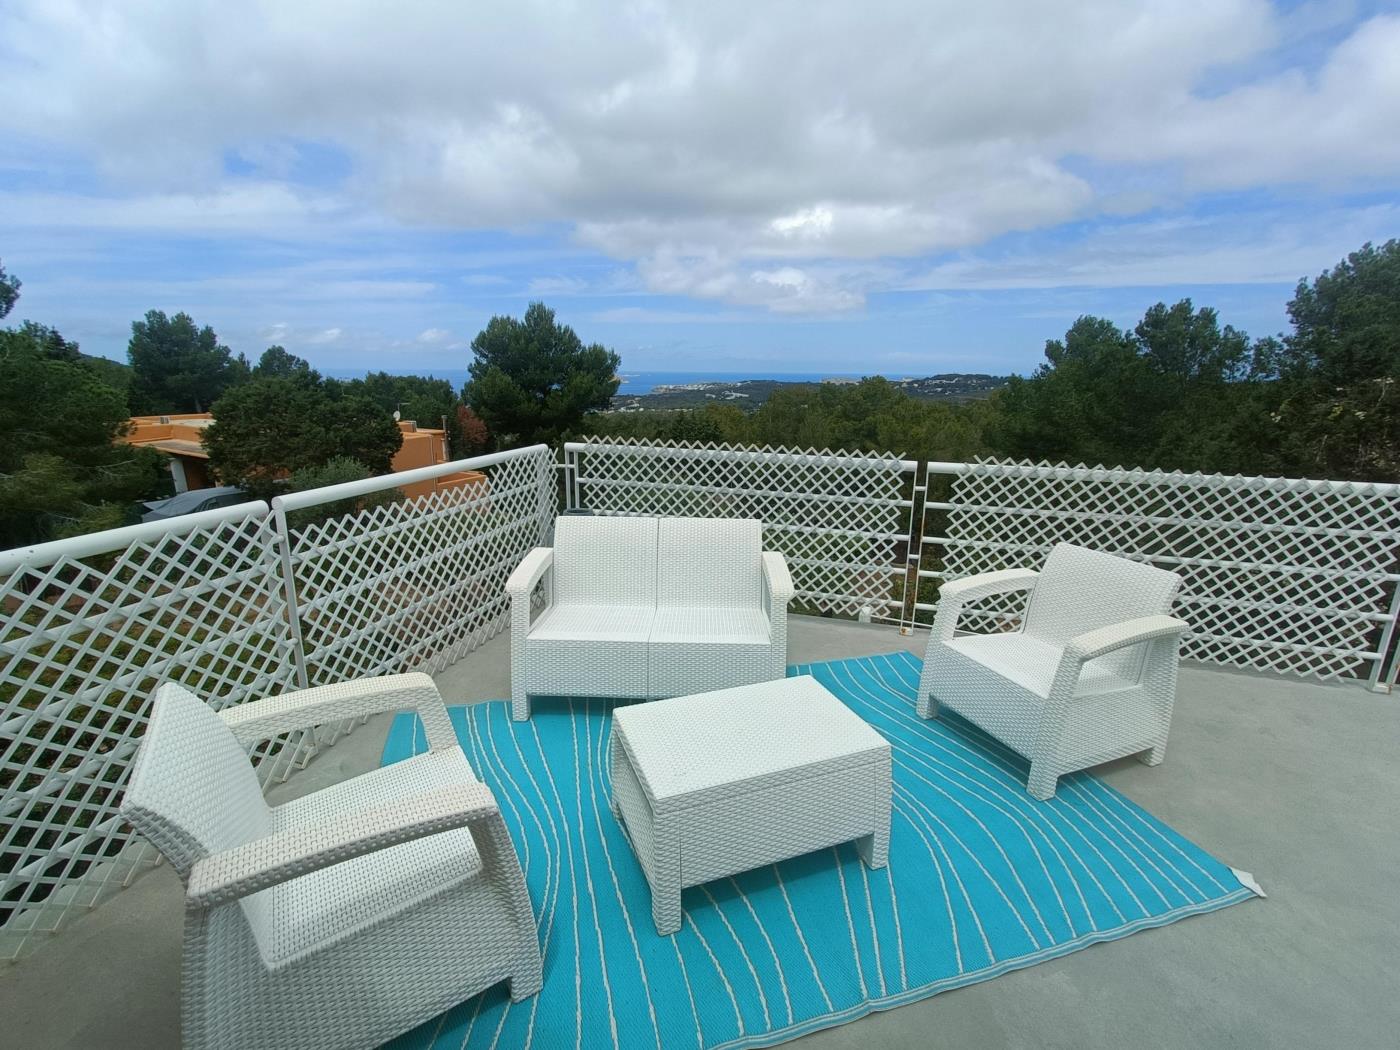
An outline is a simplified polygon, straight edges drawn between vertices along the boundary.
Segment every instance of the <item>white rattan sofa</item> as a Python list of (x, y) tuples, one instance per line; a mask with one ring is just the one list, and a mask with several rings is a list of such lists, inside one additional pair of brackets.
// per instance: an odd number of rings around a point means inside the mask
[[(1027, 791), (1037, 799), (1052, 799), (1059, 776), (1135, 753), (1149, 766), (1163, 761), (1175, 697), (1179, 643), (1187, 623), (1168, 615), (1181, 581), (1178, 574), (1062, 542), (1054, 547), (1040, 572), (1015, 568), (947, 582), (940, 591), (938, 611), (925, 656), (917, 703), (920, 716), (934, 718), (941, 706), (958, 713), (1031, 760)], [(958, 636), (956, 628), (965, 605), (1018, 590), (1031, 592), (1019, 631)]]
[[(512, 606), (512, 694), (514, 719), (523, 720), (530, 716), (530, 696), (541, 695), (652, 699), (739, 686), (781, 678), (786, 674), (786, 616), (793, 589), (783, 555), (762, 550), (761, 523), (747, 519), (562, 516), (555, 523), (554, 546), (533, 549), (506, 583)], [(543, 585), (544, 606), (532, 620), (535, 593)]]
[[(292, 692), (215, 712), (178, 684), (159, 688), (121, 812), (167, 858), (185, 883), (185, 945), (182, 975), (182, 1044), (191, 1048), (373, 1047), (503, 980), (516, 1001), (538, 992), (542, 973), (536, 926), (519, 864), (491, 791), (473, 775), (430, 677), (408, 674)], [(430, 751), (273, 808), (266, 804), (245, 746), (300, 728), (397, 708), (415, 708), (425, 727)]]

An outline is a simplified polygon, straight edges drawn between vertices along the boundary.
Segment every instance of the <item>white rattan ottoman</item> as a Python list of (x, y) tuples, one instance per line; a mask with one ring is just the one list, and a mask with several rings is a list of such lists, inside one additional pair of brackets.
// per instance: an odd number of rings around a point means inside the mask
[(682, 889), (855, 839), (865, 864), (878, 869), (887, 862), (891, 799), (891, 752), (885, 740), (809, 675), (619, 708), (614, 712), (611, 741), (612, 811), (625, 826), (651, 888), (653, 917), (660, 935), (676, 933), (682, 924)]

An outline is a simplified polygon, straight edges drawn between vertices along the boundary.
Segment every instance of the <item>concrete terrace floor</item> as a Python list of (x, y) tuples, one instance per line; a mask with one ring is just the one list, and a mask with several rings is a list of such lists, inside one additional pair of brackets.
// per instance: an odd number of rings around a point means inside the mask
[[(1327, 686), (1187, 665), (1183, 668), (1168, 758), (1154, 769), (1128, 759), (1098, 769), (1103, 779), (1225, 862), (1254, 873), (1270, 897), (1145, 932), (800, 1039), (801, 1050), (853, 1048), (1395, 1047), (1400, 1039), (1400, 784), (1400, 696), (1373, 695), (1357, 685)], [(181, 888), (167, 865), (141, 876), (130, 889), (73, 922), (66, 932), (0, 975), (1, 1044), (33, 1050), (64, 1047), (162, 1047), (178, 1045), (178, 986), (181, 922)], [(893, 629), (794, 616), (790, 633), (790, 661), (807, 662), (919, 647), (927, 636), (903, 638)], [(389, 720), (381, 716), (345, 738), (271, 795), (277, 802), (377, 765)], [(509, 639), (502, 635), (436, 678), (450, 704), (509, 696)]]

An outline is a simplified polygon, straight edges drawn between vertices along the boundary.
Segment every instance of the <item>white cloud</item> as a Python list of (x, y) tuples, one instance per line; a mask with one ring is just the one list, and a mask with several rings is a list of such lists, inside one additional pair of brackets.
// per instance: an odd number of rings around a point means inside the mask
[[(316, 235), (392, 221), (429, 227), (570, 229), (579, 244), (631, 266), (650, 291), (795, 313), (857, 309), (871, 291), (899, 283), (907, 259), (976, 248), (1002, 235), (1133, 211), (1202, 191), (1290, 186), (1389, 188), (1400, 174), (1400, 18), (1378, 14), (1349, 31), (1346, 5), (1310, 3), (1283, 15), (1263, 0), (1086, 0), (1072, 5), (1013, 2), (724, 3), (382, 5), (329, 0), (129, 4), (54, 1), (7, 12), (0, 129), (90, 159), (108, 180), (105, 197), (13, 193), (0, 199), (7, 225)], [(295, 185), (305, 141), (348, 157), (349, 175), (328, 190)], [(536, 291), (567, 295), (573, 277), (541, 277)], [(1107, 185), (1120, 174), (1149, 173), (1150, 189)], [(226, 155), (255, 169), (250, 177), (225, 174)]]
[(417, 337), (417, 342), (428, 345), (441, 345), (450, 342), (453, 334), (447, 329), (433, 327), (424, 330)]
[(889, 286), (903, 290), (946, 290), (1235, 284), (1292, 284), (1336, 262), (1381, 229), (1400, 230), (1400, 205), (1382, 204), (1369, 207), (1308, 212), (1287, 206), (1261, 213), (1210, 219), (1174, 219), (1127, 221), (1100, 227), (1060, 246), (998, 253), (974, 253), (899, 277)]

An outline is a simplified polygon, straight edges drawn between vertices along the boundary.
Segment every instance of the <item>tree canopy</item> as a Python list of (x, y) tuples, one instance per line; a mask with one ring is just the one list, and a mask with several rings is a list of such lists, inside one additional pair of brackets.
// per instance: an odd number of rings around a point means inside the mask
[(8, 275), (5, 270), (2, 261), (0, 261), (0, 319), (5, 318), (10, 313), (18, 299), (21, 283), (16, 277)]
[(252, 378), (269, 378), (276, 377), (289, 378), (299, 376), (319, 377), (306, 360), (289, 352), (281, 345), (272, 345), (265, 350), (251, 371)]
[(474, 357), (469, 369), (471, 378), (464, 388), (463, 399), (485, 423), (501, 447), (556, 441), (578, 426), (586, 413), (606, 408), (618, 386), (619, 355), (596, 343), (585, 345), (571, 327), (556, 323), (554, 312), (541, 303), (532, 303), (522, 319), (495, 315), (470, 344)]
[(134, 414), (196, 413), (206, 411), (227, 390), (248, 377), (247, 361), (233, 357), (228, 347), (221, 344), (210, 326), (198, 327), (190, 316), (182, 312), (169, 319), (163, 311), (151, 310), (143, 320), (133, 322), (128, 357), (132, 370), (131, 409)]
[(1130, 332), (1106, 319), (1084, 315), (1062, 337), (1045, 343), (1045, 362), (1029, 378), (1014, 377), (999, 396), (986, 438), (994, 449), (1015, 458), (1220, 471), (1247, 471), (1262, 452), (1257, 434), (1239, 426), (1241, 415), (1258, 415), (1272, 370), (1271, 344), (1253, 344), (1245, 333), (1220, 322), (1215, 311), (1184, 299), (1172, 305), (1156, 303)]
[(212, 467), (226, 483), (240, 485), (259, 498), (269, 498), (285, 490), (293, 472), (320, 467), (338, 456), (354, 460), (371, 474), (385, 474), (402, 443), (402, 434), (390, 415), (365, 396), (344, 393), (338, 385), (309, 371), (288, 375), (260, 376), (231, 389), (213, 405), (214, 422), (203, 434)]
[[(295, 511), (288, 515), (288, 523), (294, 529), (301, 529), (344, 515), (402, 501), (405, 495), (398, 487), (379, 490), (357, 498), (334, 501)], [(304, 467), (292, 472), (287, 482), (287, 491), (303, 491), (367, 479), (372, 476), (369, 470), (357, 460), (343, 456), (337, 456), (320, 465)]]
[[(139, 499), (154, 497), (168, 483), (160, 454), (115, 442), (129, 424), (125, 396), (80, 354), (77, 346), (46, 326), (27, 322), (16, 329), (0, 329), (0, 549), (125, 524)], [(17, 292), (19, 281), (0, 281)]]

